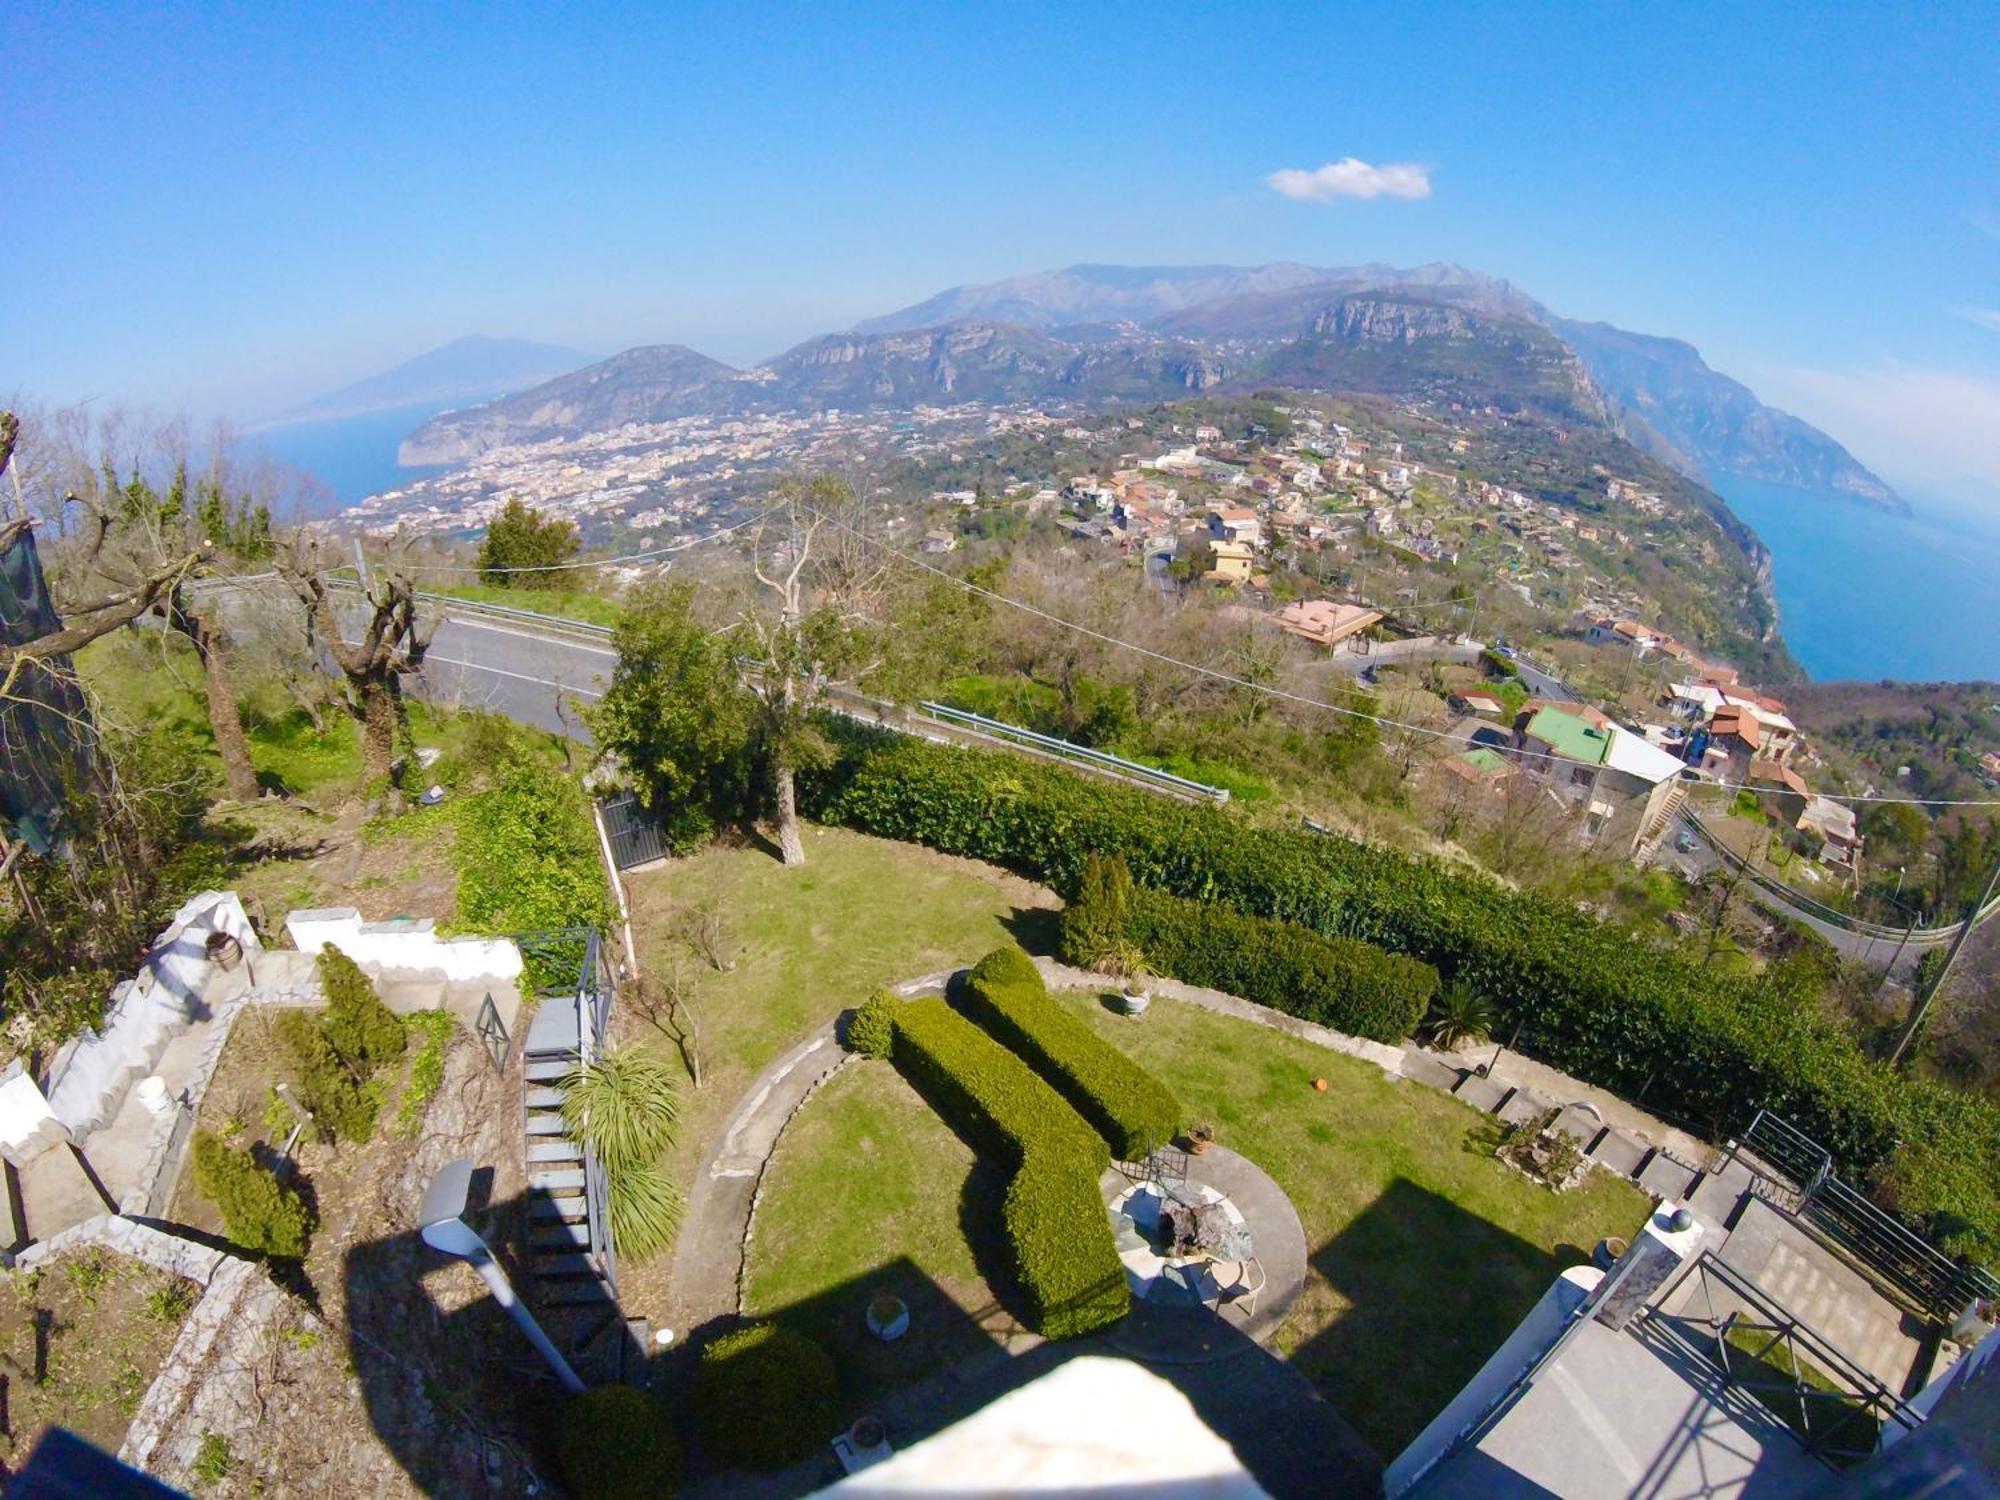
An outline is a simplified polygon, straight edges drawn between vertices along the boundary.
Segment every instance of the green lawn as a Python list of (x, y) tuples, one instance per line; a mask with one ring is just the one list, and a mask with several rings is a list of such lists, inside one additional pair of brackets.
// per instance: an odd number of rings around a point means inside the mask
[[(952, 1366), (1013, 1327), (1012, 1319), (994, 1305), (962, 1222), (997, 1226), (1002, 1175), (977, 1166), (974, 1155), (887, 1062), (857, 1060), (823, 1089), (786, 1132), (767, 1176), (750, 1255), (747, 1309), (754, 1315), (779, 1315), (828, 1347), (841, 1367), (843, 1396), (857, 1413), (884, 1390)], [(884, 1346), (865, 1331), (864, 1315), (870, 1296), (889, 1290), (913, 1310), (910, 1333)]]
[[(1137, 1021), (1109, 1012), (1096, 995), (1065, 996), (1104, 1034), (1174, 1087), (1191, 1117), (1215, 1124), (1218, 1141), (1253, 1159), (1280, 1183), (1300, 1214), (1310, 1248), (1308, 1284), (1278, 1342), (1382, 1456), (1392, 1458), (1465, 1383), (1565, 1266), (1584, 1261), (1599, 1238), (1630, 1235), (1646, 1216), (1651, 1201), (1636, 1187), (1597, 1171), (1569, 1194), (1557, 1195), (1502, 1167), (1491, 1154), (1491, 1122), (1466, 1105), (1414, 1083), (1390, 1081), (1374, 1067), (1258, 1026), (1162, 999)], [(1324, 1095), (1311, 1088), (1316, 1076), (1330, 1081)]]
[(1052, 932), (1048, 891), (990, 866), (848, 831), (806, 826), (807, 865), (787, 871), (766, 848), (715, 848), (628, 880), (642, 967), (655, 972), (676, 946), (671, 936), (676, 905), (720, 904), (736, 965), (729, 973), (700, 970), (699, 1014), (706, 1088), (692, 1099), (676, 1160), (684, 1180), (706, 1150), (712, 1131), (758, 1071), (818, 1026), (884, 984), (970, 962), (1010, 938), (1017, 912), (1029, 912), (1029, 932)]
[[(1220, 1141), (1258, 1161), (1289, 1193), (1307, 1230), (1312, 1266), (1307, 1288), (1279, 1342), (1381, 1454), (1392, 1457), (1469, 1378), (1564, 1266), (1584, 1260), (1600, 1237), (1631, 1234), (1649, 1207), (1638, 1189), (1600, 1174), (1562, 1197), (1507, 1171), (1491, 1158), (1490, 1122), (1457, 1101), (1275, 1031), (1164, 1000), (1138, 1022), (1111, 1013), (1092, 995), (1065, 1000), (1176, 1089), (1192, 1117), (1215, 1123)], [(789, 1129), (766, 1180), (750, 1257), (749, 1304), (757, 1313), (783, 1312), (826, 1337), (862, 1397), (985, 1342), (1002, 1323), (989, 1304), (986, 1273), (964, 1226), (997, 1226), (997, 1211), (969, 1153), (885, 1064), (857, 1062), (813, 1099)], [(678, 1160), (683, 1181), (756, 1071), (819, 1024), (885, 982), (970, 962), (1011, 935), (1019, 910), (1050, 905), (1048, 893), (994, 869), (855, 833), (807, 828), (808, 866), (787, 872), (765, 849), (716, 849), (632, 880), (643, 962), (656, 965), (667, 951), (672, 903), (717, 900), (729, 916), (736, 969), (706, 976), (700, 1006), (709, 1085), (693, 1103)], [(875, 1345), (859, 1326), (868, 1293), (886, 1283), (924, 1312), (910, 1341)], [(1046, 935), (1049, 920), (1030, 911), (1029, 936)]]

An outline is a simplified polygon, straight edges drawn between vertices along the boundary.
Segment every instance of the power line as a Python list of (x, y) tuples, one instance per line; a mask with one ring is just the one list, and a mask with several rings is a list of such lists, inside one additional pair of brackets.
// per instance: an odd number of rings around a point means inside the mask
[[(1305, 696), (1173, 656), (1136, 642), (1127, 641), (987, 588), (928, 563), (821, 511), (816, 513), (831, 524), (913, 566), (966, 590), (1101, 642), (1221, 682), (1307, 707), (1456, 743), (1459, 737), (1449, 731), (1392, 719), (1382, 715)], [(1830, 793), (1816, 795), (1833, 802), (1905, 804), (1935, 807), (2000, 807), (2000, 799), (1930, 799)], [(1517, 757), (1569, 763), (1569, 757), (1522, 748), (1508, 752)], [(1757, 789), (1748, 785), (1717, 780), (1692, 782), (1694, 786), (1736, 791)]]

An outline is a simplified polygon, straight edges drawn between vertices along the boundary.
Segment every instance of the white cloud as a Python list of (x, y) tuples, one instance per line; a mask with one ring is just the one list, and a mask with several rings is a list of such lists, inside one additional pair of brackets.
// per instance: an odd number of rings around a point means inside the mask
[(1967, 306), (1954, 309), (1958, 316), (1993, 332), (2000, 333), (2000, 309)]
[(1341, 198), (1370, 199), (1383, 196), (1405, 199), (1420, 199), (1430, 197), (1431, 187), (1428, 167), (1413, 163), (1389, 163), (1376, 167), (1351, 156), (1312, 170), (1289, 168), (1275, 171), (1266, 178), (1267, 185), (1284, 196), (1300, 201), (1326, 202)]
[(1899, 478), (1944, 489), (1980, 488), (2000, 492), (2000, 378), (1889, 363), (1869, 369), (1825, 370), (1795, 368), (1771, 372), (1769, 398), (1829, 432), (1893, 483)]

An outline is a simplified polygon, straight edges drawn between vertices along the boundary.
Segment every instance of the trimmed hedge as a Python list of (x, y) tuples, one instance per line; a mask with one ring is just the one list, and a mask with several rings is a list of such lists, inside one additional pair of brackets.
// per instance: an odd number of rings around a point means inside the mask
[(675, 1492), (683, 1458), (665, 1406), (646, 1393), (627, 1385), (613, 1384), (594, 1388), (569, 1398), (558, 1413), (557, 1450), (562, 1477), (571, 1493), (592, 1500), (668, 1500)]
[(763, 1322), (736, 1329), (713, 1340), (701, 1352), (694, 1394), (702, 1448), (735, 1468), (774, 1469), (820, 1450), (835, 1430), (838, 1383), (832, 1359), (816, 1341), (780, 1324)]
[(1032, 1328), (1047, 1338), (1086, 1334), (1118, 1320), (1130, 1310), (1130, 1296), (1097, 1182), (1110, 1159), (1105, 1141), (1024, 1061), (938, 998), (907, 1002), (895, 1010), (894, 1060), (907, 1077), (976, 1149), (996, 1153), (1015, 1170), (1003, 1203), (1003, 1225)]
[[(1356, 939), (1324, 937), (1297, 923), (1244, 914), (1218, 902), (1196, 902), (1140, 887), (1127, 897), (1124, 934), (1157, 970), (1189, 983), (1218, 989), (1346, 1033), (1392, 1043), (1413, 1034), (1437, 989), (1440, 977), (1431, 965)], [(1063, 913), (1064, 954), (1077, 963), (1104, 923), (1086, 890)]]
[(896, 1010), (893, 1061), (974, 1148), (1000, 1155), (1017, 1171), (1031, 1149), (1080, 1161), (1095, 1175), (1111, 1163), (1107, 1143), (1019, 1057), (938, 998), (909, 1001)]
[(1163, 1084), (1050, 997), (1040, 971), (1021, 949), (1009, 946), (991, 952), (970, 970), (965, 989), (966, 1011), (986, 1030), (1028, 1062), (1103, 1137), (1116, 1159), (1136, 1162), (1171, 1139), (1181, 1123), (1180, 1105)]
[(1130, 1290), (1110, 1227), (1096, 1172), (1080, 1169), (1075, 1162), (1050, 1153), (1032, 1151), (1005, 1191), (1002, 1220), (1026, 1301), (1029, 1326), (1050, 1340), (1085, 1335), (1117, 1322), (1131, 1310)]
[[(1121, 851), (1138, 886), (1297, 923), (1327, 937), (1357, 938), (1422, 960), (1486, 993), (1518, 1024), (1521, 1050), (1721, 1138), (1745, 1128), (1757, 1107), (1771, 1108), (1828, 1147), (1851, 1171), (1874, 1172), (1904, 1143), (1896, 1190), (1900, 1207), (1955, 1249), (2000, 1262), (2000, 1104), (1871, 1063), (1796, 972), (1778, 964), (1762, 976), (1726, 976), (1535, 893), (1511, 890), (1478, 872), (1337, 837), (1254, 825), (1223, 810), (1188, 806), (999, 753), (940, 746), (829, 718), (820, 728), (839, 750), (829, 765), (800, 779), (801, 810), (813, 818), (1000, 864), (1073, 894), (1089, 852)], [(1957, 1163), (1948, 1175), (1925, 1164)]]
[(872, 993), (856, 1010), (848, 1022), (844, 1042), (848, 1050), (869, 1058), (886, 1059), (892, 1054), (894, 1041), (894, 1013), (901, 1000), (884, 987)]

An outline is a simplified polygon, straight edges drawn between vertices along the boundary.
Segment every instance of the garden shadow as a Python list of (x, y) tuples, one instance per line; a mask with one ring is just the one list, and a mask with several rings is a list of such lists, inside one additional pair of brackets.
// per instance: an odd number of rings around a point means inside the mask
[(1566, 1260), (1465, 1209), (1448, 1197), (1398, 1177), (1336, 1236), (1311, 1253), (1308, 1260), (1347, 1305), (1293, 1354), (1292, 1363), (1318, 1385), (1386, 1457), (1400, 1451), (1481, 1367), (1564, 1268), (1588, 1257)]
[[(561, 1384), (470, 1267), (427, 1246), (413, 1228), (352, 1247), (341, 1261), (341, 1294), (348, 1334), (347, 1356), (374, 1432), (415, 1484), (427, 1494), (530, 1493), (553, 1468), (554, 1415), (565, 1399)], [(644, 1377), (643, 1354), (632, 1342), (621, 1310), (589, 1280), (578, 1282), (584, 1300), (555, 1306), (525, 1262), (526, 1225), (544, 1220), (551, 1196), (539, 1188), (490, 1204), (491, 1172), (476, 1177), (463, 1216), (483, 1237), (520, 1298), (531, 1307), (544, 1330), (587, 1385)]]
[(1056, 908), (1018, 907), (1000, 919), (1000, 924), (1026, 953), (1039, 956), (1056, 956), (1060, 945), (1061, 913)]

